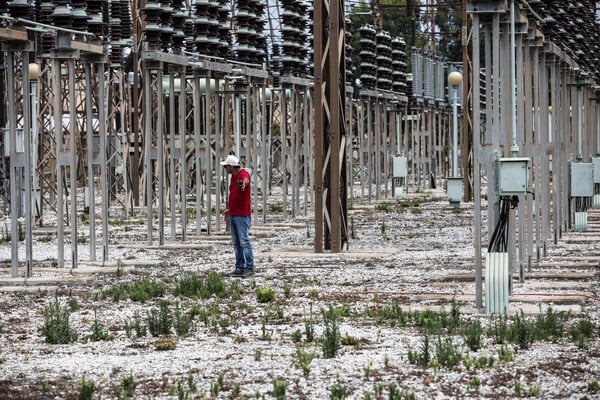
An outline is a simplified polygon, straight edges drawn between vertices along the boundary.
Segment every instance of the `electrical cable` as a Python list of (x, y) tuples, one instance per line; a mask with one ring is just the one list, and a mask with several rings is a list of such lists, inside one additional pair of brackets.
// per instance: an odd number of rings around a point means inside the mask
[(508, 241), (509, 211), (511, 204), (514, 204), (514, 199), (507, 197), (500, 197), (499, 207), (500, 211), (499, 218), (490, 240), (488, 248), (488, 253), (495, 252), (507, 252)]

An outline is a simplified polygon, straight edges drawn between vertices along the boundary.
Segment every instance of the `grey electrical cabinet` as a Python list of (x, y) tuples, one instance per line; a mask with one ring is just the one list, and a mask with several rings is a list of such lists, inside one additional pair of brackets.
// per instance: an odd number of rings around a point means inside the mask
[(600, 183), (600, 157), (592, 157), (593, 175), (593, 183), (597, 184)]
[(590, 197), (594, 195), (593, 184), (593, 163), (571, 163), (571, 183), (570, 187), (571, 191), (571, 197)]
[(404, 178), (408, 176), (408, 167), (407, 158), (402, 156), (396, 156), (394, 157), (393, 158), (393, 177), (396, 178)]
[(512, 158), (499, 158), (499, 195), (501, 196), (525, 194), (527, 193), (528, 185), (528, 178), (529, 158), (523, 158), (516, 157)]

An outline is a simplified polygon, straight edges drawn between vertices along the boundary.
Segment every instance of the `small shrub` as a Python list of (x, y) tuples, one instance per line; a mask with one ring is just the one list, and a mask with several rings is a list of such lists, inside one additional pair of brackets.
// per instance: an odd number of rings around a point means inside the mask
[(427, 334), (423, 337), (420, 348), (419, 352), (413, 352), (410, 348), (407, 355), (408, 359), (411, 364), (417, 365), (425, 367), (428, 366), (431, 360), (431, 349), (430, 344), (429, 337)]
[(147, 312), (148, 320), (148, 329), (151, 335), (157, 337), (161, 335), (166, 335), (170, 334), (173, 322), (172, 314), (169, 308), (169, 301), (160, 301), (160, 308), (158, 311), (154, 308)]
[(310, 366), (311, 361), (316, 357), (316, 353), (306, 351), (301, 348), (297, 348), (294, 359), (293, 358), (292, 364), (301, 368), (303, 372), (303, 374), (307, 379), (311, 369)]
[(68, 307), (61, 308), (59, 301), (56, 298), (55, 301), (46, 306), (43, 312), (45, 318), (43, 327), (41, 328), (41, 332), (47, 343), (54, 344), (69, 344), (75, 342), (78, 336), (76, 332), (69, 326), (70, 312)]
[(274, 379), (273, 382), (273, 395), (277, 400), (281, 400), (285, 399), (286, 395), (287, 384), (286, 382), (282, 380)]
[(450, 337), (446, 337), (443, 341), (439, 336), (435, 352), (435, 358), (439, 364), (450, 369), (459, 364), (462, 358), (462, 355), (459, 349), (455, 346)]
[(130, 374), (122, 377), (122, 383), (121, 394), (126, 398), (133, 398), (135, 393), (135, 390), (138, 384), (131, 372), (130, 373)]
[(330, 399), (333, 400), (344, 400), (346, 397), (346, 387), (340, 383), (335, 383), (330, 389)]
[(177, 336), (182, 337), (188, 336), (190, 330), (192, 318), (188, 313), (183, 313), (180, 308), (179, 304), (178, 304), (175, 311), (174, 316), (174, 326)]
[(473, 321), (465, 324), (462, 329), (462, 333), (465, 343), (471, 351), (476, 351), (480, 349), (483, 344), (482, 340), (483, 330), (481, 323), (477, 318)]
[(264, 285), (266, 286), (260, 288), (256, 288), (255, 293), (256, 291), (256, 298), (259, 303), (267, 303), (275, 301), (276, 297), (276, 293), (275, 290), (267, 285)]
[(581, 349), (585, 348), (590, 339), (593, 337), (595, 328), (593, 323), (587, 319), (581, 319), (571, 327), (571, 337), (574, 343)]
[(78, 399), (81, 400), (92, 400), (95, 389), (95, 385), (93, 381), (86, 381), (84, 376), (82, 378), (79, 383), (79, 388)]
[(173, 337), (169, 336), (163, 336), (153, 343), (156, 350), (161, 351), (170, 351), (175, 349), (177, 345), (177, 339)]
[(341, 347), (341, 339), (338, 324), (338, 314), (334, 307), (330, 306), (329, 310), (323, 312), (323, 319), (324, 325), (322, 342), (323, 358), (334, 358)]
[(512, 343), (518, 344), (521, 349), (528, 349), (532, 343), (533, 335), (533, 328), (531, 323), (527, 321), (522, 310), (521, 309), (521, 314), (515, 314), (512, 318), (512, 323), (509, 328), (509, 338)]
[(88, 339), (91, 341), (100, 341), (107, 340), (109, 337), (108, 331), (102, 323), (97, 317), (97, 312), (98, 311), (94, 310), (94, 321), (91, 328), (92, 332)]

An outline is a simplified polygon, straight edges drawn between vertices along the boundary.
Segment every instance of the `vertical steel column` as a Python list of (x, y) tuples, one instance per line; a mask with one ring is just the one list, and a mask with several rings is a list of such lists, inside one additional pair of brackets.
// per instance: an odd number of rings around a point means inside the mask
[(143, 69), (144, 97), (144, 150), (144, 154), (145, 196), (147, 235), (147, 244), (151, 245), (153, 241), (152, 235), (153, 201), (153, 149), (154, 128), (153, 123), (153, 101), (152, 80), (153, 74), (149, 67)]
[[(100, 148), (100, 144), (96, 150), (93, 128), (94, 123), (92, 111), (93, 107), (91, 94), (88, 89), (85, 100), (86, 108), (86, 130), (87, 152), (87, 184), (88, 192), (83, 195), (88, 197), (89, 233), (89, 239), (90, 261), (96, 261), (96, 225), (95, 196), (94, 167), (98, 162), (97, 157)], [(89, 63), (84, 63), (85, 75), (85, 82), (86, 88), (91, 88), (92, 82), (92, 73), (91, 69), (92, 65)]]
[[(33, 270), (32, 241), (32, 198), (31, 131), (31, 115), (29, 71), (27, 46), (29, 47), (27, 42), (20, 43), (3, 44), (2, 50), (6, 50), (7, 76), (7, 111), (9, 142), (10, 213), (11, 221), (11, 277), (18, 277), (19, 256), (18, 251), (21, 206), (23, 203), (25, 210), (25, 249), (26, 266), (25, 277), (31, 277)], [(17, 132), (17, 117), (19, 105), (21, 105), (22, 131), (23, 148), (19, 148)], [(19, 196), (23, 195), (22, 191), (23, 187), (19, 184), (21, 180), (25, 190), (23, 202), (18, 201)]]
[(69, 222), (71, 226), (71, 268), (77, 267), (78, 256), (77, 251), (77, 241), (78, 237), (77, 228), (77, 220), (78, 216), (77, 209), (77, 165), (76, 161), (77, 149), (77, 138), (76, 140), (78, 114), (77, 116), (75, 89), (75, 59), (67, 59), (68, 79), (69, 118), (69, 164), (70, 186), (70, 209)]
[(261, 119), (261, 142), (262, 148), (260, 153), (261, 177), (262, 207), (262, 217), (263, 223), (266, 222), (267, 208), (268, 181), (270, 176), (271, 157), (270, 156), (270, 139), (271, 135), (266, 133), (272, 131), (272, 126), (267, 127), (268, 116), (272, 110), (272, 99), (274, 95), (271, 89), (267, 89), (266, 80), (261, 87), (262, 98), (261, 109), (262, 118)]
[[(108, 210), (110, 198), (109, 196), (108, 173), (107, 169), (108, 163), (106, 149), (107, 148), (106, 109), (105, 93), (103, 89), (105, 86), (105, 63), (100, 61), (97, 65), (98, 74), (97, 75), (98, 95), (98, 114), (100, 142), (101, 153), (100, 158), (101, 196), (102, 212), (102, 262), (108, 261)], [(128, 134), (125, 139), (128, 141)]]
[[(344, 115), (345, 89), (345, 41), (343, 0), (320, 0), (314, 5), (315, 37), (314, 55), (315, 75), (315, 139), (321, 144), (315, 144), (315, 222), (316, 226), (315, 241), (315, 252), (322, 252), (324, 247), (338, 253), (347, 239), (346, 159), (345, 146)], [(327, 223), (325, 227), (323, 224), (323, 217)]]
[(362, 98), (359, 103), (358, 116), (358, 120), (357, 133), (358, 137), (357, 141), (358, 161), (358, 170), (360, 186), (361, 188), (360, 193), (360, 200), (361, 204), (364, 200), (365, 194), (365, 167), (364, 169), (365, 163), (364, 157), (365, 145), (365, 138), (367, 134), (367, 130), (365, 126), (365, 113), (367, 105), (367, 102), (364, 102)]
[[(474, 249), (475, 271), (475, 306), (478, 310), (483, 308), (482, 291), (482, 251), (481, 236), (482, 232), (481, 219), (481, 185), (480, 162), (481, 153), (480, 134), (480, 85), (479, 73), (480, 69), (480, 37), (479, 14), (472, 14), (472, 57), (473, 61), (472, 70), (472, 93), (474, 93), (472, 101), (473, 141), (473, 173), (474, 195)], [(468, 109), (465, 105), (463, 113), (468, 114)]]
[(64, 268), (64, 193), (63, 168), (64, 161), (64, 144), (62, 120), (62, 109), (61, 60), (58, 58), (53, 58), (52, 76), (54, 91), (53, 119), (55, 134), (56, 162), (55, 170), (57, 190), (56, 210), (57, 218), (57, 262), (59, 268)]
[(201, 231), (202, 205), (205, 184), (203, 183), (202, 170), (202, 147), (201, 149), (202, 107), (201, 78), (199, 75), (195, 74), (193, 78), (193, 125), (194, 129), (193, 133), (194, 141), (195, 180), (196, 191), (195, 195), (196, 219), (196, 235), (199, 236)]
[(187, 165), (186, 161), (187, 145), (187, 126), (186, 122), (187, 98), (187, 85), (188, 81), (186, 75), (186, 68), (182, 67), (179, 77), (181, 83), (178, 107), (180, 108), (178, 113), (179, 121), (180, 148), (179, 157), (179, 175), (178, 179), (179, 183), (179, 192), (181, 208), (181, 233), (183, 242), (187, 242)]
[(366, 173), (367, 181), (366, 183), (367, 187), (368, 202), (372, 202), (373, 165), (373, 140), (375, 133), (373, 127), (373, 115), (372, 102), (370, 97), (366, 97), (367, 105), (366, 109), (367, 113), (367, 129), (366, 133), (367, 149), (367, 175)]
[[(204, 134), (206, 138), (206, 146), (205, 150), (206, 156), (206, 177), (208, 190), (207, 193), (206, 213), (207, 233), (209, 236), (212, 232), (212, 175), (213, 167), (212, 159), (213, 155), (212, 142), (213, 142), (212, 135), (211, 117), (212, 101), (211, 71), (207, 71), (205, 79), (206, 84), (204, 116)], [(217, 180), (215, 187), (215, 194), (220, 193), (220, 180)], [(217, 218), (217, 225), (220, 225), (220, 218)], [(198, 223), (197, 227), (200, 228), (200, 224)], [(239, 153), (235, 155), (239, 157)]]
[(383, 104), (381, 100), (375, 97), (375, 113), (374, 117), (375, 123), (373, 140), (374, 138), (374, 155), (373, 155), (375, 188), (375, 199), (378, 200), (380, 199), (381, 187), (381, 171), (382, 145), (381, 145), (383, 133), (382, 126), (382, 110)]
[[(550, 83), (548, 79), (548, 68), (545, 55), (541, 54), (539, 57), (538, 99), (540, 99), (539, 104), (538, 118), (539, 120), (536, 126), (539, 128), (539, 150), (538, 150), (541, 168), (541, 175), (540, 184), (536, 189), (536, 193), (551, 193), (549, 163), (549, 152), (551, 145), (551, 133), (549, 123), (550, 116), (549, 112), (550, 102), (549, 93)], [(552, 216), (550, 205), (550, 196), (538, 196), (536, 202), (536, 207), (539, 203), (540, 210), (541, 226), (539, 239), (536, 238), (536, 243), (538, 247), (538, 252), (537, 261), (539, 262), (542, 256), (547, 257), (547, 240), (550, 234), (549, 230), (549, 226)]]
[(164, 98), (163, 75), (163, 70), (161, 67), (157, 72), (157, 77), (156, 108), (157, 112), (156, 129), (157, 162), (158, 176), (157, 188), (158, 198), (158, 203), (159, 245), (164, 245), (165, 235), (165, 192), (166, 188), (165, 181), (165, 136), (164, 129), (165, 109)]
[(169, 114), (168, 151), (169, 149), (168, 158), (169, 178), (168, 183), (169, 203), (170, 225), (170, 234), (171, 240), (175, 241), (177, 236), (176, 233), (176, 214), (177, 204), (176, 195), (177, 189), (175, 143), (176, 118), (175, 95), (175, 71), (171, 70), (170, 69), (168, 77)]
[(289, 119), (290, 114), (288, 100), (288, 93), (290, 93), (290, 88), (282, 88), (280, 100), (281, 118), (281, 128), (280, 133), (281, 145), (281, 165), (282, 193), (283, 217), (286, 220), (288, 213), (288, 181), (287, 177), (289, 152), (288, 143)]
[[(463, 50), (463, 60), (462, 65), (463, 69), (462, 73), (465, 78), (462, 83), (463, 92), (462, 121), (462, 153), (463, 157), (462, 161), (463, 167), (463, 201), (467, 202), (471, 200), (472, 196), (472, 185), (474, 185), (474, 180), (480, 178), (474, 176), (474, 172), (472, 169), (475, 157), (471, 157), (474, 153), (471, 132), (473, 129), (472, 120), (468, 109), (472, 108), (475, 102), (479, 102), (479, 92), (472, 91), (472, 86), (476, 80), (479, 81), (479, 70), (473, 68), (473, 72), (471, 71), (472, 63), (469, 54), (469, 43), (473, 40), (468, 33), (468, 26), (467, 0), (462, 0), (462, 16), (461, 39)], [(472, 72), (472, 80), (468, 79)]]

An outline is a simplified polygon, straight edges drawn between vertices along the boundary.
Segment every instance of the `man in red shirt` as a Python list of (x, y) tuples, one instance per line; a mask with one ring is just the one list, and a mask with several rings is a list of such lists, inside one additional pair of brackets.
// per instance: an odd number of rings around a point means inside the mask
[(254, 263), (252, 247), (249, 238), (248, 232), (251, 225), (251, 185), (249, 172), (245, 169), (240, 167), (239, 159), (233, 155), (229, 155), (221, 164), (231, 176), (229, 188), (229, 195), (228, 208), (224, 213), (225, 222), (229, 224), (235, 256), (235, 270), (227, 275), (229, 276), (238, 277), (251, 277), (254, 272)]

